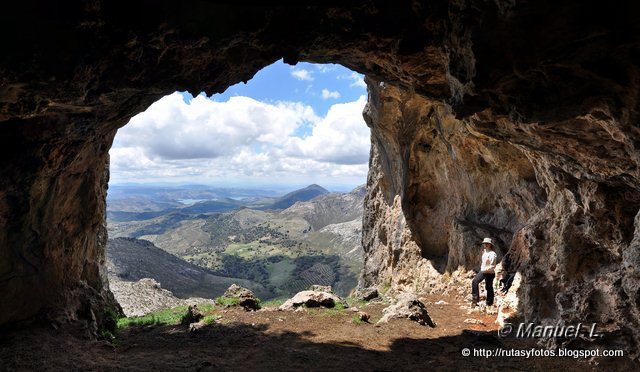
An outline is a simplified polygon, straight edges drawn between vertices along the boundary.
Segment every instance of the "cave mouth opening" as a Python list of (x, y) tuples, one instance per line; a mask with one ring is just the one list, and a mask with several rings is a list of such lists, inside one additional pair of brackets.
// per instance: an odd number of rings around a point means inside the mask
[[(525, 319), (560, 322), (594, 316), (613, 319), (620, 331), (608, 343), (633, 346), (638, 344), (637, 271), (637, 238), (627, 244), (637, 224), (627, 195), (609, 199), (594, 192), (590, 184), (623, 185), (634, 198), (637, 191), (636, 155), (638, 134), (635, 130), (637, 79), (637, 24), (631, 15), (637, 13), (637, 1), (606, 8), (580, 2), (565, 3), (555, 12), (546, 3), (520, 2), (497, 7), (492, 1), (471, 6), (450, 2), (393, 4), (372, 2), (356, 7), (327, 6), (271, 7), (226, 6), (200, 1), (196, 7), (186, 2), (131, 2), (52, 3), (49, 7), (27, 0), (17, 14), (6, 12), (6, 49), (0, 65), (2, 80), (1, 105), (3, 164), (0, 180), (2, 223), (0, 261), (0, 291), (5, 297), (0, 309), (0, 326), (55, 311), (70, 319), (99, 319), (109, 297), (100, 275), (106, 241), (105, 210), (107, 153), (117, 127), (160, 95), (190, 88), (213, 92), (249, 77), (261, 66), (278, 58), (341, 62), (380, 81), (397, 84), (441, 102), (457, 97), (456, 114), (463, 118), (475, 117), (472, 129), (493, 144), (517, 143), (536, 164), (536, 176), (549, 192), (549, 201), (531, 193), (512, 205), (526, 205), (520, 219), (525, 228), (520, 246), (527, 263), (523, 302)], [(380, 222), (391, 208), (384, 204), (406, 188), (403, 177), (392, 178), (406, 148), (389, 146), (384, 166), (392, 169), (380, 182), (390, 184), (372, 223)], [(396, 281), (413, 278), (416, 271), (392, 271), (393, 258), (383, 250), (370, 265), (371, 278), (386, 275)], [(584, 301), (592, 296), (595, 282), (605, 293), (606, 306), (592, 306)], [(409, 255), (400, 256), (400, 269), (415, 267), (413, 257), (421, 258), (417, 241)], [(584, 195), (592, 201), (590, 219), (574, 218)], [(571, 246), (575, 236), (598, 245)], [(486, 214), (482, 204), (475, 204), (468, 209)], [(383, 238), (403, 243), (402, 233)], [(449, 189), (465, 189), (459, 177)], [(477, 166), (485, 169), (493, 163), (486, 157)], [(454, 126), (442, 125), (439, 135), (444, 136)], [(433, 146), (421, 146), (423, 153), (433, 152)], [(639, 353), (631, 347), (630, 354), (637, 359)], [(584, 259), (598, 264), (579, 265)], [(562, 175), (575, 175), (577, 183)], [(474, 168), (470, 161), (462, 169)], [(412, 138), (404, 132), (399, 139)]]
[(361, 239), (363, 204), (370, 149), (370, 131), (362, 116), (368, 95), (363, 76), (340, 65), (301, 63), (291, 66), (279, 61), (262, 69), (250, 81), (231, 86), (222, 93), (210, 96), (176, 92), (162, 98), (134, 117), (117, 132), (110, 153), (110, 178), (107, 196), (107, 269), (111, 290), (127, 315), (140, 315), (151, 310), (137, 301), (145, 296), (165, 296), (168, 306), (189, 298), (216, 299), (233, 283), (252, 289), (262, 300), (286, 298), (312, 285), (331, 285), (336, 293), (346, 296), (356, 285), (363, 258)]

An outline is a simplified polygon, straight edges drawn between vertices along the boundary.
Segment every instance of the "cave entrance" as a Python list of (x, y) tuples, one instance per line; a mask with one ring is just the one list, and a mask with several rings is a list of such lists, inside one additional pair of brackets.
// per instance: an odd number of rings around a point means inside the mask
[[(225, 92), (210, 96), (176, 92), (160, 99), (118, 131), (110, 152), (110, 181), (107, 199), (107, 224), (108, 228), (107, 263), (111, 289), (127, 315), (140, 315), (154, 310), (147, 303), (168, 307), (193, 297), (215, 299), (233, 283), (252, 289), (260, 299), (287, 298), (311, 285), (330, 285), (337, 294), (345, 296), (355, 287), (363, 262), (361, 238), (363, 205), (370, 147), (370, 132), (362, 116), (367, 94), (363, 76), (340, 65), (300, 63), (291, 67), (279, 61), (258, 72), (250, 81), (229, 87)], [(143, 301), (152, 296), (155, 301)]]

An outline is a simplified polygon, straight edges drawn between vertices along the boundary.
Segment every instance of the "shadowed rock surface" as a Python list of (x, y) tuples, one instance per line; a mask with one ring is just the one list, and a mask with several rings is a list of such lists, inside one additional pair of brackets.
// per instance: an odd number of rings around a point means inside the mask
[(625, 0), (611, 5), (573, 1), (435, 1), (424, 3), (362, 1), (350, 6), (259, 6), (223, 5), (202, 1), (178, 2), (56, 2), (21, 1), (0, 16), (0, 187), (0, 326), (45, 313), (50, 320), (102, 319), (103, 309), (114, 305), (106, 280), (104, 248), (106, 244), (105, 200), (108, 177), (108, 151), (117, 129), (160, 97), (178, 90), (211, 94), (251, 78), (256, 71), (282, 57), (287, 64), (301, 61), (338, 63), (367, 75), (371, 99), (364, 115), (372, 129), (372, 149), (364, 219), (365, 284), (419, 290), (448, 270), (476, 265), (478, 238), (487, 235), (494, 237), (501, 252), (512, 248), (524, 280), (519, 290), (524, 318), (545, 323), (597, 322), (608, 325), (617, 343), (637, 352), (640, 335), (640, 196), (638, 106), (640, 38), (639, 3)]

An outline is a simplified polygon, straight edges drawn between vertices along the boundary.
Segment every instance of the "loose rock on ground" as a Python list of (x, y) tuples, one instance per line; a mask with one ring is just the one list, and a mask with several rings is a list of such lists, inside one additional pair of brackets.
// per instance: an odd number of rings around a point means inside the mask
[(407, 318), (415, 321), (422, 325), (428, 325), (431, 327), (436, 327), (436, 325), (429, 315), (424, 304), (418, 299), (416, 295), (408, 293), (403, 293), (397, 296), (395, 304), (388, 307), (383, 310), (383, 316), (377, 323), (377, 325), (388, 322), (390, 319), (397, 318)]
[(293, 297), (289, 299), (278, 308), (283, 311), (294, 310), (300, 306), (313, 307), (323, 307), (332, 308), (339, 304), (346, 308), (348, 305), (338, 296), (332, 293), (321, 291), (306, 290), (299, 292)]
[(238, 304), (246, 310), (257, 310), (260, 308), (259, 301), (255, 296), (252, 291), (246, 288), (239, 286), (233, 283), (227, 290), (224, 294), (223, 297), (231, 299), (236, 299), (240, 302)]

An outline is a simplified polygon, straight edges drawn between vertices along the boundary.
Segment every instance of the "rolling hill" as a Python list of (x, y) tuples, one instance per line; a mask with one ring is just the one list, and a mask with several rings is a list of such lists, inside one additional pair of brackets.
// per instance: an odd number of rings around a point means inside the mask
[(180, 298), (198, 297), (209, 298), (214, 298), (223, 294), (226, 289), (233, 283), (252, 289), (259, 297), (266, 298), (271, 297), (264, 287), (257, 283), (242, 279), (214, 275), (211, 271), (185, 261), (157, 247), (152, 242), (131, 238), (117, 238), (108, 240), (107, 249), (107, 267), (109, 276), (125, 281), (135, 281), (145, 278), (151, 278), (161, 283), (162, 287), (168, 289), (176, 296)]
[(330, 192), (317, 184), (313, 184), (302, 189), (296, 190), (285, 195), (275, 200), (271, 205), (266, 208), (271, 209), (285, 209), (293, 205), (297, 202), (302, 201), (307, 201), (319, 196)]
[(316, 197), (308, 201), (299, 201), (280, 213), (284, 216), (294, 216), (303, 218), (310, 223), (314, 230), (319, 230), (331, 224), (342, 223), (362, 218), (364, 196), (366, 192), (366, 186), (362, 185), (347, 193), (326, 193)]
[[(275, 199), (259, 198), (263, 206), (289, 206), (285, 209), (255, 207), (255, 199), (227, 200), (229, 204), (248, 204), (254, 207), (241, 206), (232, 210), (216, 213), (207, 213), (210, 201), (195, 203), (188, 207), (175, 208), (171, 212), (144, 220), (120, 221), (109, 220), (109, 237), (124, 237), (144, 239), (183, 262), (202, 269), (219, 278), (239, 278), (262, 285), (267, 298), (289, 296), (311, 284), (332, 285), (338, 294), (346, 295), (355, 285), (362, 266), (363, 254), (361, 246), (363, 201), (366, 189), (363, 185), (347, 193), (331, 193), (316, 184)], [(155, 273), (152, 277), (177, 294), (184, 293), (168, 287), (168, 282), (175, 279), (167, 275), (163, 280), (160, 273)], [(156, 270), (173, 270), (170, 266), (176, 266), (175, 259), (165, 257), (160, 263), (171, 259), (172, 264)], [(204, 296), (202, 292), (195, 292), (195, 285), (190, 285), (190, 295)], [(192, 274), (188, 279), (191, 284), (198, 279)], [(128, 280), (137, 280), (138, 275)]]
[[(288, 208), (298, 202), (308, 201), (320, 195), (329, 194), (327, 190), (318, 185), (313, 184), (302, 189), (296, 190), (279, 197), (244, 197), (240, 199), (236, 199), (229, 197), (219, 197), (203, 200), (197, 200), (189, 205), (182, 205), (174, 201), (166, 201), (167, 196), (162, 194), (162, 201), (155, 201), (147, 195), (129, 195), (121, 196), (123, 190), (119, 190), (118, 197), (109, 198), (107, 218), (113, 222), (125, 222), (149, 220), (166, 215), (178, 213), (183, 214), (206, 214), (227, 212), (244, 208), (249, 208), (259, 210), (280, 210)], [(158, 207), (170, 205), (173, 207), (163, 209)]]

